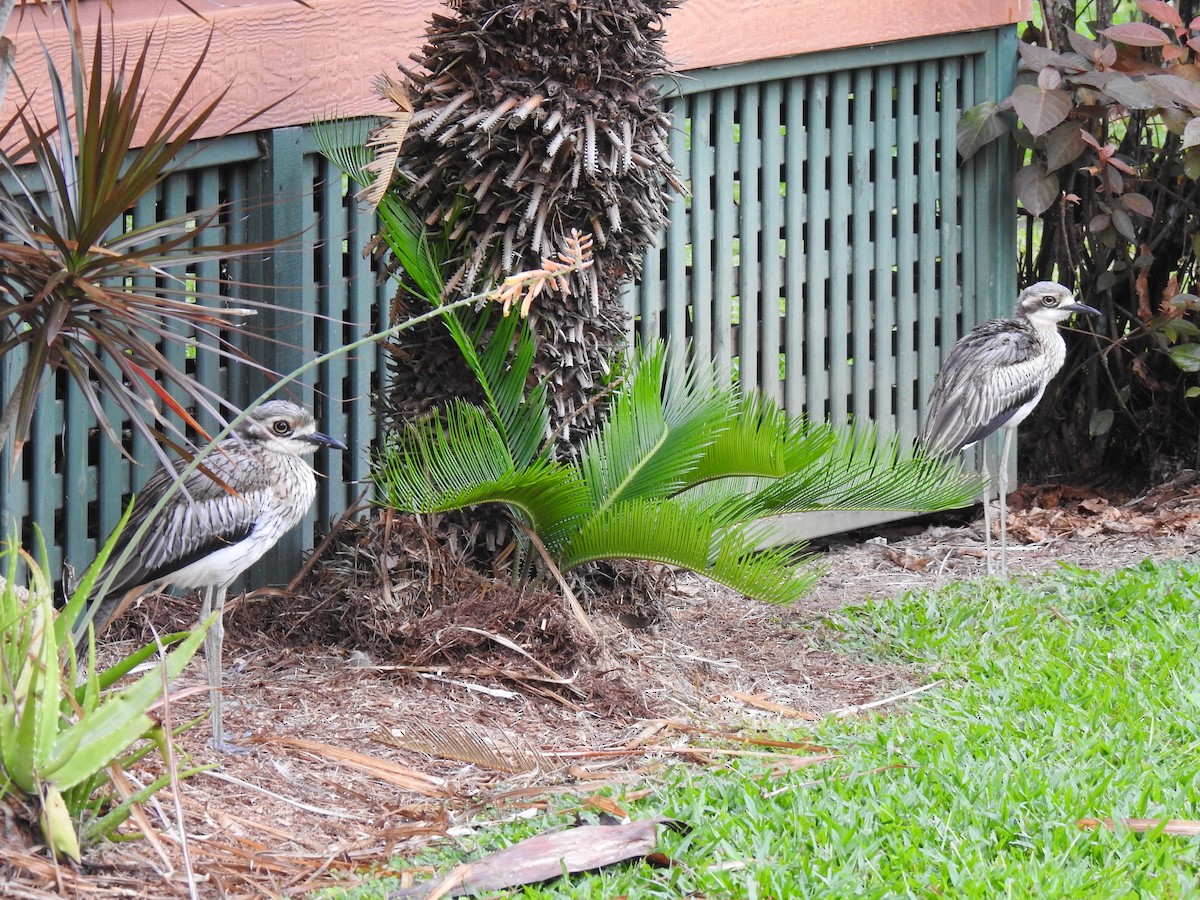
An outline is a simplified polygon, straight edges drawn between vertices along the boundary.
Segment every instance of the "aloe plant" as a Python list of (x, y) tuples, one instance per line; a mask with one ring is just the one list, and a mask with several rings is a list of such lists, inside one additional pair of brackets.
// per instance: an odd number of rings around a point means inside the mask
[[(163, 700), (167, 688), (199, 648), (212, 618), (191, 632), (168, 636), (102, 671), (96, 669), (94, 645), (90, 646), (81, 674), (69, 628), (80, 613), (106, 559), (117, 541), (115, 532), (61, 610), (54, 610), (52, 582), (43, 545), (40, 563), (12, 541), (0, 545), (0, 677), (0, 795), (29, 809), (55, 855), (78, 860), (83, 845), (112, 833), (130, 815), (132, 808), (169, 782), (169, 775), (158, 779), (132, 797), (122, 798), (112, 788), (113, 769), (130, 767), (155, 747), (162, 749), (170, 737), (149, 711)], [(136, 665), (161, 653), (160, 665), (118, 690), (116, 686)], [(191, 769), (177, 774), (182, 778), (201, 769)], [(28, 582), (28, 591), (15, 587)]]
[[(926, 456), (897, 438), (881, 442), (870, 427), (837, 428), (789, 416), (762, 395), (743, 395), (706, 363), (672, 364), (665, 344), (656, 343), (638, 351), (612, 399), (606, 419), (572, 462), (555, 461), (551, 444), (528, 462), (516, 458), (494, 414), (482, 406), (458, 401), (395, 432), (375, 462), (374, 479), (379, 503), (411, 513), (443, 512), (488, 503), (503, 505), (523, 532), (534, 534), (559, 570), (568, 571), (599, 560), (626, 558), (651, 560), (692, 570), (761, 600), (786, 603), (809, 591), (820, 570), (799, 544), (771, 546), (779, 532), (770, 517), (824, 510), (869, 509), (921, 513), (970, 505), (980, 485), (978, 478), (963, 471), (960, 464)], [(507, 409), (514, 405), (517, 378), (499, 392)], [(527, 543), (520, 570), (531, 571), (539, 564)]]

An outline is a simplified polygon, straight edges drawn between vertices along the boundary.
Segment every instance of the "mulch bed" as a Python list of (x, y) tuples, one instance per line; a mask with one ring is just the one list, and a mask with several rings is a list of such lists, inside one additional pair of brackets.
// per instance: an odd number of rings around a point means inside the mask
[[(448, 614), (434, 627), (393, 619), (397, 629), (388, 640), (353, 640), (363, 624), (336, 621), (354, 613), (347, 593), (368, 587), (344, 585), (333, 595), (301, 600), (269, 592), (243, 599), (228, 615), (226, 641), (227, 727), (246, 752), (220, 755), (210, 750), (204, 722), (184, 734), (179, 743), (188, 764), (219, 764), (159, 794), (145, 812), (158, 837), (92, 848), (79, 868), (53, 865), (13, 815), (0, 818), (0, 894), (6, 897), (184, 897), (293, 896), (324, 885), (353, 883), (356, 872), (433, 841), (487, 826), (478, 817), (539, 813), (551, 803), (614, 811), (597, 789), (614, 783), (632, 792), (651, 789), (669, 765), (722, 766), (732, 753), (754, 751), (763, 734), (789, 729), (798, 744), (778, 750), (772, 764), (784, 768), (820, 763), (825, 749), (803, 743), (808, 725), (833, 713), (854, 714), (867, 704), (890, 702), (921, 683), (921, 673), (843, 653), (823, 620), (846, 604), (977, 575), (985, 571), (979, 522), (951, 524), (943, 518), (835, 538), (820, 549), (828, 572), (812, 595), (790, 609), (766, 606), (687, 574), (664, 580), (661, 604), (647, 617), (620, 610), (593, 613), (596, 639), (579, 638), (554, 591), (520, 597), (519, 627), (506, 627), (501, 601), (470, 607), (476, 619)], [(1025, 485), (1010, 498), (1010, 569), (1016, 573), (1047, 571), (1062, 561), (1097, 569), (1189, 556), (1200, 534), (1200, 478), (1189, 472), (1143, 497), (1103, 496), (1089, 489)], [(191, 621), (194, 601), (166, 600), (140, 614), (159, 623)], [(176, 723), (205, 711), (201, 692), (172, 703), (167, 713)], [(112, 652), (131, 650), (146, 620), (132, 617)], [(183, 689), (205, 683), (199, 662), (183, 676)], [(143, 783), (158, 774), (150, 761), (132, 773)], [(460, 589), (441, 568), (439, 590)]]

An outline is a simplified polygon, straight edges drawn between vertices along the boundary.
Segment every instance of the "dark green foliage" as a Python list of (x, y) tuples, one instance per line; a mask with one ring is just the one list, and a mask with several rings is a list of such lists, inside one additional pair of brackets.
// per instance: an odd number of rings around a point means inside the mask
[(1130, 485), (1144, 484), (1196, 464), (1200, 423), (1193, 398), (1200, 395), (1200, 300), (1195, 296), (1200, 229), (1200, 30), (1195, 27), (1196, 0), (1183, 0), (1176, 6), (1155, 0), (1093, 5), (1082, 2), (1044, 6), (1044, 28), (1027, 27), (1021, 41), (1017, 85), (1009, 98), (969, 110), (959, 125), (959, 151), (966, 156), (1010, 129), (1021, 151), (1015, 185), (1025, 218), (1021, 282), (1054, 279), (1075, 288), (1082, 300), (1104, 311), (1094, 336), (1068, 340), (1068, 365), (1031, 418), (1030, 429), (1040, 432), (1035, 451), (1023, 454), (1023, 472), (1032, 479), (1102, 468)]

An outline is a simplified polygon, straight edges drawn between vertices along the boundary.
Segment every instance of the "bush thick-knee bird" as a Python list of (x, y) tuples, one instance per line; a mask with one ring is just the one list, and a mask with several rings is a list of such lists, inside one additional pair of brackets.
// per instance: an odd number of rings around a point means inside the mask
[[(933, 451), (950, 454), (984, 440), (998, 429), (1005, 428), (997, 478), (1000, 512), (1001, 573), (1006, 572), (1007, 464), (1013, 432), (1041, 400), (1047, 386), (1065, 363), (1066, 346), (1057, 326), (1075, 313), (1099, 314), (1099, 310), (1078, 302), (1069, 289), (1055, 282), (1037, 282), (1019, 294), (1013, 317), (984, 321), (957, 342), (946, 357), (931, 392), (922, 442)], [(988, 572), (992, 573), (991, 530), (988, 497), (984, 498)], [(986, 455), (982, 470), (987, 475)]]
[[(317, 431), (311, 413), (289, 401), (271, 400), (256, 407), (203, 459), (202, 466), (189, 474), (115, 573), (112, 567), (129, 545), (136, 531), (171, 486), (186, 461), (178, 461), (174, 472), (158, 470), (138, 493), (128, 523), (111, 556), (113, 561), (96, 582), (102, 586), (111, 574), (112, 579), (105, 596), (93, 599), (77, 633), (77, 641), (85, 638), (89, 619), (98, 634), (139, 596), (168, 587), (205, 589), (202, 621), (213, 611), (222, 612), (228, 587), (304, 518), (317, 492), (314, 472), (306, 457), (322, 445), (345, 450), (343, 442)], [(221, 704), (222, 621), (219, 615), (205, 638), (205, 653), (211, 692), (213, 743), (219, 749), (225, 749)]]

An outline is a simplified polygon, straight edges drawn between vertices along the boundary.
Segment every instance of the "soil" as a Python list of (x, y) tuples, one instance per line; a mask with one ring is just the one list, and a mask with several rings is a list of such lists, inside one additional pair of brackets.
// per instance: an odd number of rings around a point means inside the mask
[[(864, 659), (839, 648), (828, 618), (847, 605), (984, 574), (981, 522), (941, 517), (832, 538), (816, 548), (827, 571), (809, 597), (789, 608), (768, 607), (691, 575), (680, 574), (664, 597), (665, 618), (648, 629), (635, 616), (593, 615), (597, 638), (568, 671), (504, 645), (505, 635), (484, 634), (497, 653), (477, 647), (456, 666), (404, 665), (369, 653), (265, 629), (253, 606), (271, 597), (252, 597), (227, 615), (225, 722), (244, 752), (219, 754), (208, 747), (208, 725), (204, 721), (182, 735), (177, 766), (217, 764), (160, 793), (144, 813), (157, 838), (93, 847), (80, 867), (53, 866), (9, 816), (0, 825), (0, 895), (19, 899), (70, 895), (115, 897), (217, 897), (289, 896), (334, 883), (353, 884), (358, 867), (383, 866), (397, 852), (409, 853), (431, 840), (461, 839), (470, 825), (568, 803), (618, 814), (621, 808), (595, 794), (601, 785), (620, 784), (629, 792), (652, 788), (666, 765), (718, 766), (732, 752), (754, 752), (767, 735), (789, 734), (795, 744), (776, 750), (781, 768), (821, 763), (825, 749), (803, 743), (811, 724), (831, 715), (857, 715), (866, 706), (901, 709), (905, 694), (922, 684), (923, 672)], [(1023, 487), (1011, 496), (1009, 571), (1017, 575), (1054, 569), (1062, 560), (1095, 570), (1186, 557), (1200, 535), (1200, 477), (1189, 471), (1144, 497), (1102, 496), (1090, 488)], [(182, 695), (161, 712), (173, 724), (204, 713), (203, 666), (197, 661), (183, 677)], [(149, 759), (128, 774), (135, 786), (159, 774)]]

